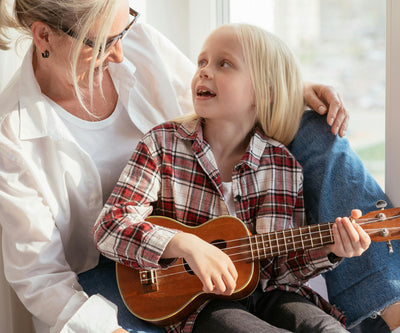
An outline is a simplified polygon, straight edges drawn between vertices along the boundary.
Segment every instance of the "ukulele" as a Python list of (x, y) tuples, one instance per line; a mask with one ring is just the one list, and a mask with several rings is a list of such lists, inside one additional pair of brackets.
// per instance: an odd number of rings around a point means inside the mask
[[(332, 230), (333, 222), (305, 226), (298, 228), (253, 235), (249, 231), (243, 222), (233, 216), (223, 216), (215, 218), (197, 227), (190, 227), (169, 218), (154, 216), (150, 216), (146, 220), (154, 224), (194, 234), (206, 241), (216, 246), (228, 254), (234, 263), (238, 273), (238, 277), (235, 291), (229, 297), (202, 292), (202, 282), (192, 271), (189, 266), (182, 258), (178, 258), (172, 265), (165, 269), (139, 270), (117, 263), (116, 268), (118, 287), (125, 304), (132, 314), (141, 319), (154, 324), (164, 326), (173, 324), (183, 320), (208, 299), (215, 298), (242, 299), (251, 294), (257, 286), (259, 281), (259, 260), (282, 255), (302, 249), (306, 250), (323, 246), (334, 242)], [(360, 225), (369, 235), (372, 241), (378, 242), (387, 241), (391, 251), (390, 240), (400, 239), (400, 207), (371, 212), (354, 221)]]

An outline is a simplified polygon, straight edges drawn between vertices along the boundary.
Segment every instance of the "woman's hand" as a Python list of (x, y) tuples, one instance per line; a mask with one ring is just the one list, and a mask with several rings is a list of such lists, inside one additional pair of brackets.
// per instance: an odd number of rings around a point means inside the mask
[(196, 236), (188, 233), (181, 232), (175, 235), (169, 243), (163, 254), (163, 258), (183, 257), (186, 261), (192, 270), (201, 281), (203, 285), (203, 291), (207, 293), (211, 293), (223, 295), (231, 295), (235, 289), (238, 275), (237, 271), (230, 257), (218, 248)]
[(332, 128), (331, 132), (335, 135), (338, 134), (342, 137), (345, 136), (349, 121), (349, 115), (347, 111), (344, 107), (340, 96), (334, 88), (329, 86), (313, 83), (304, 83), (304, 95), (305, 103), (318, 113), (322, 115), (327, 113), (327, 122)]
[[(369, 235), (355, 222), (351, 222), (349, 218), (345, 217), (345, 218), (338, 217), (332, 227), (334, 238), (334, 244), (326, 245), (327, 253), (332, 252), (339, 257), (350, 257), (359, 256), (366, 250), (367, 250), (371, 242)], [(351, 214), (351, 218), (358, 218), (362, 215), (360, 210), (353, 210)]]

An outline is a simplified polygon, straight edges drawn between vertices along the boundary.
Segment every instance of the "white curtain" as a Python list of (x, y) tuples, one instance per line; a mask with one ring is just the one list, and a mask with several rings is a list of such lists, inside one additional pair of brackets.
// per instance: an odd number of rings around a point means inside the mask
[[(3, 262), (2, 247), (0, 246), (0, 332), (15, 333), (29, 333), (33, 332), (31, 316), (21, 303), (5, 279)], [(18, 46), (18, 52), (17, 52), (14, 44), (13, 48), (7, 51), (0, 50), (0, 92), (2, 91), (20, 65), (29, 43), (25, 43)], [(1, 229), (0, 227), (0, 244), (1, 246)]]

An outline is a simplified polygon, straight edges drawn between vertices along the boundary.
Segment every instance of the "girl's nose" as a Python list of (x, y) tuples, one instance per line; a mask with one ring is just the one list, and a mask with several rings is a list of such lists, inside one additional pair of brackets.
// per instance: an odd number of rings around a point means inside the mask
[(208, 79), (212, 77), (212, 73), (208, 66), (205, 66), (201, 68), (199, 74), (201, 79), (202, 78)]

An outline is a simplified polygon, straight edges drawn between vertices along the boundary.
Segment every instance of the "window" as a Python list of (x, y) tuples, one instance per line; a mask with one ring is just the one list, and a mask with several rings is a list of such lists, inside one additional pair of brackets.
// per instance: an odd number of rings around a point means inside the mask
[(300, 61), (304, 77), (307, 80), (332, 85), (339, 91), (350, 114), (350, 126), (347, 135), (352, 147), (359, 155), (368, 169), (378, 182), (384, 188), (385, 154), (385, 24), (385, 2), (372, 0), (247, 0), (245, 6), (241, 0), (230, 0), (230, 21), (235, 22), (246, 22), (258, 25), (278, 35), (290, 46)]
[[(180, 49), (194, 61), (206, 36), (218, 25), (230, 21), (246, 21), (261, 25), (278, 35), (288, 43), (301, 60), (304, 74), (307, 79), (333, 85), (340, 92), (351, 115), (349, 139), (367, 167), (385, 190), (394, 205), (400, 206), (400, 147), (400, 113), (398, 109), (400, 102), (400, 17), (400, 0), (375, 1), (371, 0), (249, 0), (245, 2), (237, 0), (137, 0), (142, 7), (138, 10), (143, 14), (141, 19), (153, 25), (175, 42)], [(305, 32), (300, 35), (296, 30), (308, 32), (315, 40), (304, 39)], [(363, 67), (356, 62), (354, 66), (354, 58), (364, 62)], [(384, 163), (384, 141), (385, 137), (386, 154)], [(385, 58), (386, 60), (386, 84), (385, 81)], [(385, 26), (386, 28), (386, 52), (385, 47)], [(384, 167), (385, 171), (386, 184), (384, 184)], [(315, 63), (310, 61), (313, 54)], [(321, 70), (320, 65), (328, 67)], [(360, 81), (359, 75), (366, 79)], [(386, 93), (386, 112), (384, 111)], [(386, 113), (386, 135), (385, 132), (385, 117)], [(314, 41), (320, 37), (320, 42)]]

